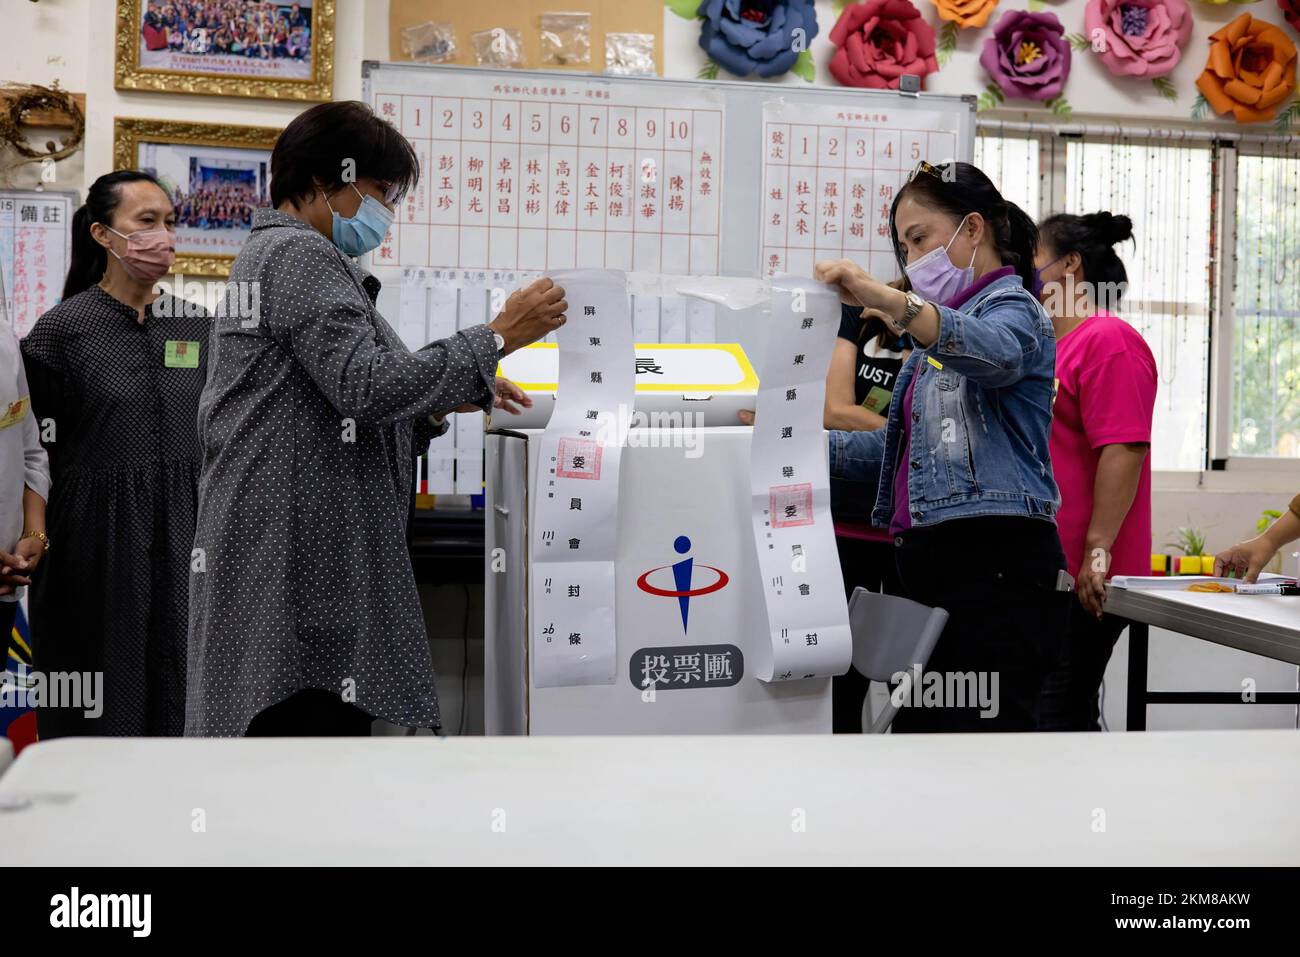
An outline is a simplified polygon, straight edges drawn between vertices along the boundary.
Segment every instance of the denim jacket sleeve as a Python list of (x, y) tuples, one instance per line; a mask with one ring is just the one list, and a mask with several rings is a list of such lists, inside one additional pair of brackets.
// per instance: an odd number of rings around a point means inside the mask
[(833, 477), (862, 482), (875, 487), (879, 484), (883, 457), (885, 428), (872, 431), (849, 431), (833, 430), (828, 433), (830, 449), (830, 473)]
[(930, 349), (955, 371), (985, 387), (998, 388), (1012, 385), (1023, 376), (1027, 359), (1042, 348), (1043, 320), (1039, 307), (1025, 294), (1008, 293), (994, 296), (977, 306), (978, 313), (964, 312), (936, 304), (940, 317), (939, 337)]

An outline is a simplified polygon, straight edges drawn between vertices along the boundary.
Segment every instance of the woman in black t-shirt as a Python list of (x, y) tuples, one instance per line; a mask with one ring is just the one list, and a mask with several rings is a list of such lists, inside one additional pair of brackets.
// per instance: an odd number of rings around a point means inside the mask
[(825, 411), (825, 428), (830, 429), (869, 431), (884, 427), (896, 377), (908, 352), (903, 340), (892, 333), (881, 319), (875, 316), (861, 317), (859, 307), (843, 305), (840, 328), (827, 379)]

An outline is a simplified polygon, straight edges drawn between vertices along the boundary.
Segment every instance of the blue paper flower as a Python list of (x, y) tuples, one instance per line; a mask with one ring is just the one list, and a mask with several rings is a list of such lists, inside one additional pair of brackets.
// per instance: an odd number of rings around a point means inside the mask
[(819, 28), (812, 0), (703, 0), (696, 13), (704, 19), (699, 42), (702, 48), (714, 61), (733, 74), (743, 77), (756, 73), (762, 78), (784, 74), (794, 66), (801, 52), (808, 49)]

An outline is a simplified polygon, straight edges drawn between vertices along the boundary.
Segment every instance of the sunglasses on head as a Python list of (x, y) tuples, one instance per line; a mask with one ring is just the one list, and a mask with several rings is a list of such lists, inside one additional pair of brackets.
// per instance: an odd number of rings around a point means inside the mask
[(938, 166), (931, 164), (921, 159), (912, 170), (905, 181), (905, 185), (910, 183), (919, 175), (923, 174), (928, 175), (943, 181), (946, 163)]

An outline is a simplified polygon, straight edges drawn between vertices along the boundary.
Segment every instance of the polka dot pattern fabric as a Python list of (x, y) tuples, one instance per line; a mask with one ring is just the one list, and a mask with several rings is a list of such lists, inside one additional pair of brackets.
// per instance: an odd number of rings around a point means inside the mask
[[(138, 312), (96, 285), (60, 303), (40, 317), (21, 344), (35, 415), (52, 468), (46, 527), (52, 543), (34, 577), (29, 599), (35, 669), (44, 672), (102, 672), (102, 714), (87, 716), (82, 708), (38, 708), (38, 733), (42, 739), (66, 735), (180, 735), (184, 725), (189, 566), (194, 533), (200, 456), (195, 421), (207, 369), (211, 317), (195, 304), (164, 295), (151, 304), (141, 325)], [(188, 362), (166, 363), (168, 341), (184, 342)]]
[(406, 524), (413, 490), (414, 432), (424, 442), (431, 434), (427, 417), (469, 402), (486, 410), (492, 404), (498, 354), (491, 330), (481, 325), (411, 353), (373, 306), (380, 285), (308, 224), (276, 210), (257, 210), (251, 234), (231, 268), (232, 297), (256, 287), (259, 315), (250, 318), (231, 308), (214, 320), (209, 379), (199, 402), (198, 427), (202, 456), (194, 566), (190, 580), (188, 697), (185, 734), (200, 736), (242, 735), (257, 713), (305, 688), (336, 692), (375, 717), (408, 727), (439, 726), (434, 674), (406, 540)]

